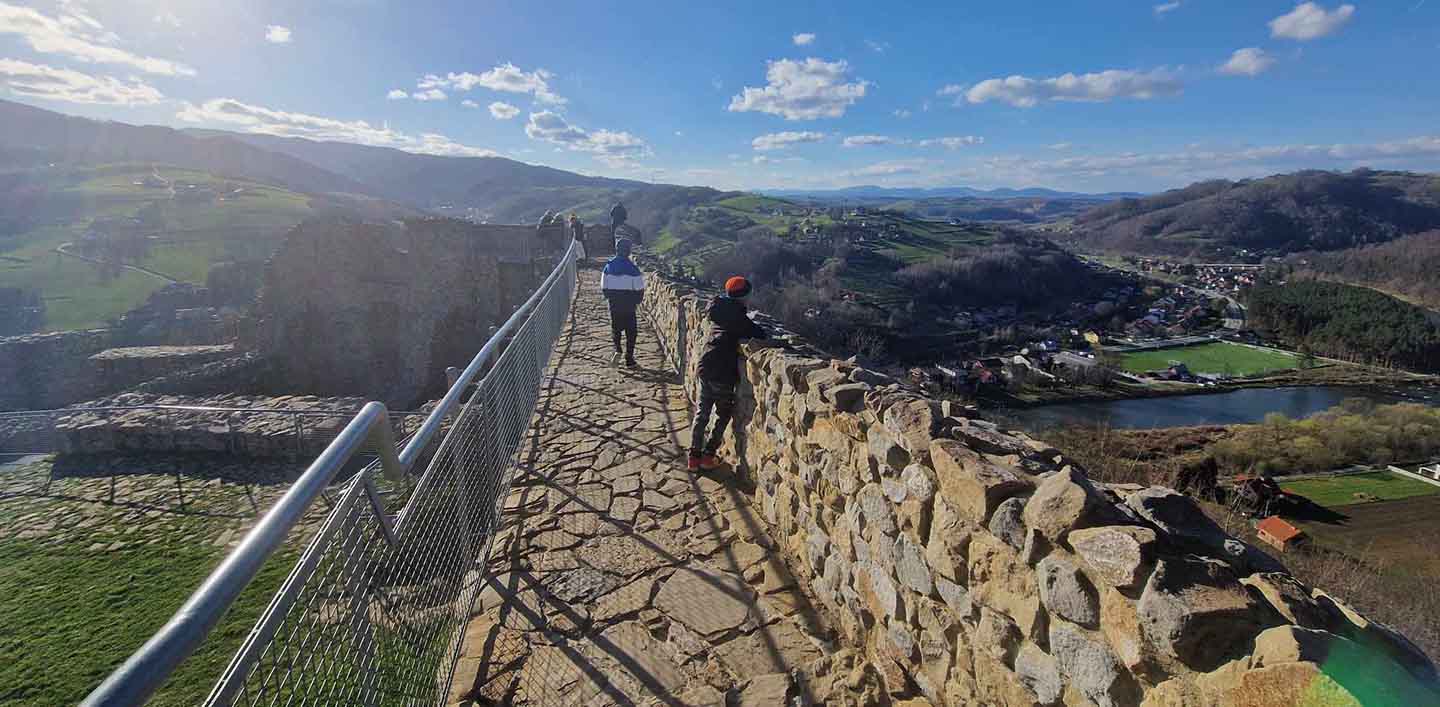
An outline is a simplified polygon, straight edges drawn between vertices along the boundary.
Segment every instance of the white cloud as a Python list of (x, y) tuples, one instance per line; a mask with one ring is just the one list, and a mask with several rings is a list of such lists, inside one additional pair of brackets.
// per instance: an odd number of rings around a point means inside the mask
[(892, 115), (898, 118), (903, 119), (909, 118), (912, 114), (910, 110), (906, 109), (897, 109), (892, 111)]
[(1263, 49), (1251, 47), (1236, 50), (1227, 61), (1218, 68), (1221, 73), (1231, 75), (1256, 76), (1271, 68), (1276, 62), (1275, 58), (1267, 53)]
[(427, 74), (416, 85), (422, 89), (449, 89), (468, 92), (478, 86), (495, 91), (533, 95), (537, 101), (554, 105), (564, 105), (567, 101), (552, 91), (548, 82), (555, 75), (544, 69), (538, 69), (532, 72), (526, 72), (508, 62), (478, 74), (467, 72), (451, 72), (445, 75)]
[(795, 46), (808, 46), (814, 43), (816, 39), (816, 35), (813, 33), (797, 33), (791, 38)]
[(179, 28), (183, 25), (181, 20), (173, 11), (164, 11), (155, 15), (153, 19), (154, 23), (168, 26), (172, 28)]
[(268, 25), (266, 29), (265, 41), (276, 44), (287, 44), (292, 42), (292, 30), (287, 27), (279, 25)]
[(1313, 2), (1303, 2), (1296, 6), (1292, 11), (1269, 22), (1272, 37), (1306, 41), (1324, 37), (1335, 33), (1351, 20), (1356, 9), (1354, 5), (1344, 3), (1331, 12)]
[(863, 80), (848, 82), (849, 65), (843, 60), (828, 62), (815, 58), (808, 58), (802, 61), (783, 59), (767, 62), (767, 86), (762, 88), (744, 87), (741, 94), (733, 97), (727, 109), (733, 112), (757, 111), (781, 116), (788, 120), (807, 120), (842, 117), (848, 107), (864, 96), (870, 83)]
[(1019, 75), (983, 80), (965, 92), (965, 100), (976, 104), (992, 101), (1000, 101), (1017, 107), (1030, 108), (1043, 101), (1067, 101), (1104, 102), (1122, 98), (1145, 99), (1178, 94), (1182, 88), (1181, 80), (1167, 68), (1163, 67), (1146, 72), (1123, 70), (1110, 70), (1079, 75), (1068, 73), (1055, 78), (1035, 79)]
[(898, 160), (878, 163), (853, 170), (841, 172), (839, 176), (844, 177), (857, 178), (889, 177), (903, 175), (909, 175), (919, 173), (926, 164), (924, 160)]
[(348, 121), (300, 113), (287, 112), (244, 103), (234, 99), (222, 98), (207, 101), (199, 105), (186, 103), (176, 115), (177, 119), (187, 122), (233, 127), (248, 132), (327, 141), (336, 141), (394, 148), (416, 153), (449, 156), (494, 156), (494, 151), (458, 143), (443, 135), (426, 133), (416, 136), (393, 130), (388, 125), (374, 126), (365, 121)]
[(571, 150), (591, 153), (597, 159), (611, 166), (616, 166), (638, 159), (650, 156), (652, 152), (644, 140), (627, 132), (602, 129), (590, 131), (569, 123), (564, 117), (554, 112), (546, 110), (531, 113), (524, 131), (531, 139), (540, 140)]
[(418, 101), (441, 101), (445, 100), (449, 97), (444, 91), (434, 88), (418, 91), (411, 92), (411, 98)]
[(867, 39), (863, 41), (870, 50), (876, 53), (885, 53), (892, 45), (888, 42), (884, 42)]
[(1236, 178), (1304, 168), (1344, 169), (1366, 166), (1383, 166), (1433, 169), (1440, 165), (1440, 134), (1401, 140), (1362, 144), (1294, 144), (1244, 148), (1231, 150), (1197, 149), (1160, 153), (1127, 153), (1039, 160), (1017, 157), (999, 157), (986, 160), (979, 165), (980, 171), (991, 178), (1011, 182), (1065, 184), (1082, 188), (1093, 188), (1095, 179), (1127, 179), (1132, 184), (1182, 184), (1204, 179), (1221, 177)]
[(31, 8), (0, 2), (0, 34), (12, 34), (23, 38), (32, 50), (40, 53), (63, 55), (82, 62), (91, 63), (124, 65), (143, 72), (160, 75), (177, 75), (192, 76), (196, 74), (194, 69), (178, 62), (139, 55), (110, 45), (119, 39), (114, 34), (105, 31), (98, 21), (78, 10), (66, 6), (58, 17), (51, 17)]
[(471, 99), (465, 99), (460, 102), (463, 107), (475, 109), (479, 108), (479, 104)]
[(752, 140), (752, 148), (758, 151), (767, 151), (784, 149), (797, 144), (822, 142), (826, 137), (824, 133), (809, 131), (786, 131), (758, 136)]
[(969, 146), (979, 145), (984, 143), (984, 138), (979, 136), (968, 135), (966, 136), (958, 136), (944, 137), (921, 140), (918, 144), (923, 147), (942, 147), (946, 149), (953, 150)]
[(0, 59), (0, 81), (14, 93), (22, 96), (87, 104), (128, 105), (154, 104), (163, 100), (163, 95), (156, 89), (137, 79), (123, 81), (107, 76), (94, 76), (77, 71), (9, 59)]
[(842, 142), (842, 146), (848, 148), (866, 146), (902, 144), (904, 141), (887, 136), (879, 135), (855, 135), (846, 137)]
[(508, 103), (497, 101), (489, 104), (488, 109), (493, 118), (500, 120), (507, 120), (517, 117), (521, 111), (518, 107)]
[(1068, 151), (1074, 146), (1069, 142), (1059, 142), (1048, 145), (1046, 148), (1057, 151)]
[(1179, 0), (1172, 0), (1172, 1), (1154, 5), (1153, 10), (1157, 16), (1161, 16), (1180, 8), (1183, 3)]
[(391, 89), (386, 95), (387, 100), (403, 100), (409, 97), (406, 91), (399, 89)]

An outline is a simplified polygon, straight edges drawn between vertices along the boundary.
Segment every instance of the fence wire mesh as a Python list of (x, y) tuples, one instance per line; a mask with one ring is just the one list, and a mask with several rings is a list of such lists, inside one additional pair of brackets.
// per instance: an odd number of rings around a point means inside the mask
[(377, 491), (384, 481), (375, 462), (350, 479), (341, 497), (209, 697), (208, 705), (435, 705), (448, 695), (466, 624), (483, 582), (483, 565), (515, 467), (515, 454), (528, 427), (554, 346), (564, 326), (575, 290), (575, 261), (566, 257), (559, 274), (434, 445), (415, 466), (424, 470), (410, 486), (385, 495)]

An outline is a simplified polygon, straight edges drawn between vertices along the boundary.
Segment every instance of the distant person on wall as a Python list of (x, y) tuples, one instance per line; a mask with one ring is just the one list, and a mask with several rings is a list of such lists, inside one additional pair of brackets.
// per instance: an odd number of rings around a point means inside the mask
[[(692, 426), (688, 465), (690, 470), (715, 468), (718, 464), (716, 454), (733, 416), (739, 373), (740, 357), (739, 346), (742, 339), (766, 339), (767, 331), (752, 321), (744, 300), (753, 287), (745, 277), (735, 276), (725, 282), (725, 294), (716, 297), (709, 307), (708, 318), (712, 326), (699, 366), (699, 406)], [(714, 430), (706, 438), (713, 408), (715, 416)]]
[(623, 333), (625, 340), (624, 357), (627, 366), (633, 368), (637, 366), (634, 355), (638, 324), (636, 314), (644, 294), (645, 284), (644, 275), (630, 259), (632, 243), (623, 238), (616, 242), (616, 254), (604, 267), (601, 279), (601, 289), (608, 302), (610, 312), (614, 350), (612, 362), (619, 362), (622, 353), (621, 342)]
[(612, 222), (612, 230), (614, 238), (619, 239), (623, 237), (621, 230), (626, 223), (628, 214), (622, 202), (617, 201), (610, 211), (610, 215)]
[(576, 243), (576, 256), (577, 262), (582, 261), (587, 257), (586, 252), (584, 236), (584, 225), (578, 217), (573, 213), (569, 215), (569, 224), (573, 239)]

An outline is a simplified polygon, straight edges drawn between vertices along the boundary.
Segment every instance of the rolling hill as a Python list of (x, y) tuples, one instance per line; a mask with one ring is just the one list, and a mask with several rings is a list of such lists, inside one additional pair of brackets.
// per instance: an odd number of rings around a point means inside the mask
[(225, 135), (197, 136), (161, 126), (137, 126), (111, 121), (97, 121), (62, 114), (0, 99), (0, 169), (26, 168), (52, 163), (91, 165), (114, 163), (159, 163), (270, 184), (305, 193), (349, 192), (370, 193), (360, 183), (291, 156), (265, 150)]
[(1075, 234), (1081, 244), (1096, 250), (1212, 257), (1242, 249), (1278, 254), (1309, 250), (1329, 251), (1382, 242), (1440, 227), (1440, 175), (1361, 169), (1346, 173), (1307, 171), (1236, 182), (1217, 179), (1138, 199), (1124, 199), (1097, 207), (1075, 218)]

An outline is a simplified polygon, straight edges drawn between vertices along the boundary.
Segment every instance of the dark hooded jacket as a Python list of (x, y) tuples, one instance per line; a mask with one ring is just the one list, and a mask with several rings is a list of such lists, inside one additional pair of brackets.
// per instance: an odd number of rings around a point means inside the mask
[(741, 300), (722, 295), (713, 300), (708, 311), (708, 318), (711, 323), (711, 332), (700, 361), (699, 376), (704, 380), (728, 385), (737, 383), (739, 376), (739, 344), (743, 338), (764, 339), (767, 335), (765, 330), (748, 318), (746, 304)]
[(627, 222), (628, 214), (623, 204), (617, 202), (611, 210), (610, 215), (612, 220), (612, 224), (617, 225)]

